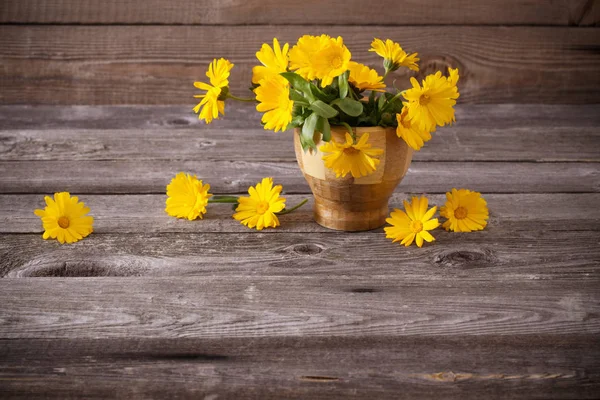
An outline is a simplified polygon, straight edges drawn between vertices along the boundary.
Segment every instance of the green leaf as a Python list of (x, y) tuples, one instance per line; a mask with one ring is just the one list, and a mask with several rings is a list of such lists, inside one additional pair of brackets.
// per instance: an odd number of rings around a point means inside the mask
[(346, 71), (346, 72), (338, 76), (338, 80), (340, 99), (345, 99), (348, 94), (349, 87), (348, 85), (348, 81), (349, 71)]
[(324, 102), (320, 100), (316, 100), (311, 103), (309, 108), (317, 114), (322, 117), (327, 119), (332, 118), (338, 115), (338, 111), (329, 105)]
[(324, 102), (328, 102), (329, 100), (328, 96), (317, 86), (311, 83), (310, 84), (310, 89), (313, 96), (320, 100)]
[(330, 125), (328, 119), (320, 117), (319, 119), (321, 123), (322, 126), (320, 126), (320, 131), (322, 134), (322, 139), (328, 143), (331, 139), (331, 134)]
[(291, 123), (290, 122), (290, 127), (297, 128), (295, 127), (300, 127), (304, 123), (305, 119), (302, 115), (297, 115), (293, 117)]
[(381, 111), (385, 105), (386, 103), (386, 98), (383, 94), (379, 96), (378, 103), (378, 109)]
[(289, 92), (290, 99), (294, 101), (295, 105), (298, 105), (306, 107), (310, 105), (307, 99), (301, 94), (295, 90), (291, 89)]
[(308, 101), (315, 100), (311, 90), (311, 83), (307, 81), (299, 75), (293, 72), (284, 72), (280, 74), (280, 75), (287, 79), (290, 83), (293, 88), (302, 92)]
[(353, 117), (356, 117), (361, 115), (363, 111), (363, 104), (359, 101), (346, 97), (347, 98), (335, 100), (332, 104), (337, 106), (346, 114)]
[(305, 151), (309, 147), (316, 149), (316, 145), (313, 139), (316, 126), (319, 119), (319, 115), (315, 113), (311, 113), (306, 119), (302, 127), (302, 132), (300, 137), (302, 146)]

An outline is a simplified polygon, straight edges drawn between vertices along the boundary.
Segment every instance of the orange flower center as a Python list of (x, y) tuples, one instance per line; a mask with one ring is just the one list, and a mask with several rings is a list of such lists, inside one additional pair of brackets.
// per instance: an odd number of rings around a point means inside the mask
[(354, 155), (358, 153), (360, 151), (353, 147), (348, 147), (343, 149), (344, 154), (349, 155)]
[(413, 221), (411, 221), (410, 226), (411, 231), (414, 233), (418, 233), (422, 231), (423, 229), (423, 225), (421, 221), (417, 220)]
[(264, 201), (261, 201), (257, 206), (257, 213), (261, 215), (267, 212), (270, 206), (268, 202)]
[(331, 59), (331, 66), (336, 69), (340, 68), (342, 66), (343, 62), (342, 58), (340, 56), (336, 56)]
[(430, 101), (430, 96), (425, 94), (423, 95), (421, 95), (419, 99), (419, 104), (422, 106), (426, 106)]
[(60, 216), (62, 217), (59, 217), (57, 222), (58, 224), (61, 228), (66, 229), (70, 226), (70, 222), (68, 218), (64, 216)]
[(466, 208), (461, 206), (454, 211), (454, 214), (455, 218), (460, 220), (466, 218), (468, 214), (468, 212)]

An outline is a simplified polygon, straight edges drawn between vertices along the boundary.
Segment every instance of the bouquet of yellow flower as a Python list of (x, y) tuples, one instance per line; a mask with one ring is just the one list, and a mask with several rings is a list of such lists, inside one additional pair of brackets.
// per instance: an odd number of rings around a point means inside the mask
[(413, 150), (419, 150), (432, 136), (437, 127), (452, 123), (455, 119), (454, 106), (459, 95), (457, 84), (459, 77), (458, 70), (449, 68), (447, 77), (440, 72), (427, 76), (420, 84), (414, 77), (410, 77), (411, 87), (403, 91), (395, 86), (386, 92), (385, 78), (388, 74), (401, 68), (418, 71), (418, 53), (409, 54), (397, 43), (390, 40), (373, 39), (370, 50), (383, 58), (384, 74), (380, 75), (376, 70), (352, 60), (351, 53), (341, 37), (334, 38), (324, 34), (319, 36), (302, 36), (292, 48), (287, 42), (282, 47), (276, 37), (271, 45), (265, 43), (256, 54), (259, 64), (252, 69), (252, 97), (244, 98), (233, 95), (229, 88), (229, 76), (234, 64), (223, 58), (213, 60), (206, 73), (210, 83), (194, 82), (195, 86), (205, 92), (194, 97), (203, 99), (193, 109), (207, 124), (225, 114), (225, 101), (236, 100), (256, 103), (256, 110), (263, 113), (261, 121), (266, 130), (281, 131), (295, 127), (294, 141), (299, 165), (315, 196), (315, 220), (328, 228), (346, 230), (362, 230), (375, 228), (384, 224), (388, 198), (409, 168)]
[(300, 138), (303, 149), (315, 149), (318, 141), (331, 142), (331, 126), (345, 126), (350, 137), (347, 149), (358, 141), (351, 127), (371, 126), (395, 127), (397, 135), (413, 149), (418, 150), (430, 139), (437, 126), (443, 126), (454, 121), (454, 106), (459, 95), (456, 84), (459, 78), (458, 69), (449, 69), (449, 77), (442, 76), (441, 72), (427, 76), (420, 84), (414, 77), (410, 79), (412, 88), (402, 91), (396, 89), (394, 93), (386, 92), (385, 77), (391, 72), (403, 67), (415, 71), (419, 70), (417, 53), (407, 54), (399, 44), (389, 40), (374, 39), (369, 49), (383, 58), (384, 75), (380, 76), (377, 71), (351, 59), (351, 54), (341, 37), (333, 38), (324, 34), (320, 36), (302, 36), (290, 50), (288, 42), (281, 47), (277, 39), (273, 39), (273, 46), (264, 43), (256, 55), (261, 64), (253, 68), (252, 79), (254, 98), (239, 98), (229, 92), (229, 74), (234, 65), (226, 59), (215, 59), (210, 65), (207, 74), (211, 84), (195, 81), (194, 85), (206, 93), (195, 96), (203, 100), (193, 109), (207, 124), (224, 112), (226, 99), (257, 102), (256, 110), (263, 113), (262, 120), (265, 129), (283, 131), (291, 127), (300, 128)]

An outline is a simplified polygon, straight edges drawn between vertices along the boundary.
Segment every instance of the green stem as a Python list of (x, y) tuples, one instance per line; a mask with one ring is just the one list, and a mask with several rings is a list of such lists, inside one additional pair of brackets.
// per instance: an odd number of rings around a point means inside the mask
[(290, 213), (298, 209), (308, 202), (308, 199), (304, 199), (304, 200), (295, 206), (289, 209), (284, 209), (276, 214), (280, 216), (281, 215), (289, 214)]
[(348, 134), (349, 132), (356, 143), (356, 136), (349, 124), (345, 122), (341, 122), (341, 124), (348, 130)]
[(399, 99), (403, 92), (398, 92), (393, 98), (388, 101), (380, 111), (381, 115), (382, 114), (398, 99)]
[(227, 98), (230, 98), (237, 101), (246, 102), (256, 102), (256, 99), (252, 98), (241, 98), (233, 95), (229, 93), (227, 94)]
[(212, 198), (208, 200), (208, 203), (238, 203), (238, 197), (234, 196), (213, 196)]
[(386, 70), (385, 74), (384, 75), (382, 80), (384, 81), (388, 75), (391, 71), (392, 70)]

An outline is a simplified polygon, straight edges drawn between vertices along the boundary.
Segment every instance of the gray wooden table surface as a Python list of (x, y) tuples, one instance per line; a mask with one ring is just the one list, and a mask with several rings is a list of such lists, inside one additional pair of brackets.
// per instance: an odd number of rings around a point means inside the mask
[[(164, 214), (165, 186), (178, 170), (194, 173), (210, 183), (215, 193), (241, 193), (266, 175), (283, 185), (291, 205), (310, 194), (295, 161), (290, 133), (264, 132), (252, 107), (228, 107), (226, 118), (207, 127), (198, 122), (188, 106), (0, 106), (0, 396), (7, 398), (196, 398), (200, 399), (359, 398), (381, 399), (598, 398), (600, 392), (600, 105), (577, 106), (504, 104), (459, 106), (455, 126), (441, 130), (416, 157), (390, 204), (397, 208), (409, 195), (426, 193), (435, 205), (443, 205), (445, 192), (456, 186), (481, 191), (490, 206), (490, 223), (484, 232), (461, 234), (438, 231), (433, 246), (403, 248), (386, 239), (382, 229), (354, 234), (329, 231), (312, 222), (310, 206), (281, 218), (281, 228), (258, 233), (232, 220), (230, 205), (213, 205), (204, 221), (179, 221)], [(69, 190), (87, 204), (96, 220), (92, 236), (70, 246), (42, 240), (40, 220), (32, 211), (43, 206), (43, 195)]]

